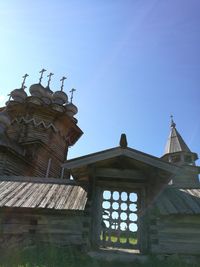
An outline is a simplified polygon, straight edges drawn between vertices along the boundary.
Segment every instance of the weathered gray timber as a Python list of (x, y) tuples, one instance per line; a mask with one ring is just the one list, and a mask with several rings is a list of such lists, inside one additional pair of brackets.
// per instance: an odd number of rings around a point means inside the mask
[(41, 244), (63, 246), (69, 245), (73, 245), (86, 246), (86, 240), (83, 235), (84, 229), (84, 224), (86, 219), (82, 211), (74, 212), (66, 211), (60, 210), (62, 211), (56, 212), (51, 210), (47, 210), (43, 211), (39, 210), (25, 209), (21, 208), (20, 210), (15, 208), (6, 208), (1, 210), (0, 215), (0, 229), (1, 233), (0, 238), (0, 248), (19, 246), (27, 246)]
[(0, 178), (0, 247), (27, 246), (40, 243), (49, 245), (51, 244), (60, 246), (73, 245), (88, 246), (88, 219), (84, 211), (86, 206), (87, 198), (87, 188), (85, 185), (81, 186), (72, 182), (64, 180), (52, 178), (20, 177), (5, 176)]
[(200, 254), (200, 187), (198, 188), (182, 189), (178, 188), (168, 187), (160, 195), (156, 200), (149, 212), (149, 240), (150, 251), (153, 253), (165, 253), (172, 254), (176, 253), (187, 254)]
[[(176, 129), (176, 125), (172, 118), (170, 135), (167, 143), (165, 153), (161, 158), (156, 157), (128, 147), (126, 135), (122, 134), (119, 146), (92, 154), (65, 161), (69, 147), (76, 143), (82, 133), (74, 116), (77, 112), (77, 108), (72, 103), (68, 103), (68, 97), (63, 91), (63, 76), (61, 90), (54, 93), (41, 85), (41, 75), (39, 84), (31, 85), (30, 90), (31, 96), (27, 95), (23, 88), (12, 91), (10, 100), (6, 103), (6, 107), (0, 109), (0, 247), (24, 246), (37, 245), (38, 243), (62, 246), (73, 245), (83, 246), (86, 250), (90, 248), (112, 250), (127, 250), (143, 254), (153, 253), (160, 254), (200, 254), (200, 193), (199, 178), (200, 168), (195, 165), (198, 155), (190, 150)], [(69, 180), (72, 175), (73, 181)], [(41, 74), (46, 70), (42, 69)]]
[[(69, 145), (73, 145), (77, 140), (81, 136), (82, 132), (76, 124), (77, 122), (75, 118), (71, 117), (66, 114), (66, 109), (62, 106), (60, 110), (51, 105), (47, 105), (41, 102), (39, 105), (34, 102), (32, 97), (26, 97), (24, 104), (13, 101), (7, 103), (6, 109), (11, 121), (9, 126), (4, 134), (0, 137), (0, 145), (6, 152), (7, 157), (5, 166), (1, 170), (2, 174), (37, 176), (45, 176), (48, 168), (49, 160), (51, 161), (51, 165), (49, 167), (48, 175), (58, 178), (61, 176), (61, 165), (66, 158)], [(0, 112), (3, 110), (1, 107)], [(18, 161), (16, 166), (16, 160)]]
[(68, 183), (64, 180), (60, 180), (60, 183), (56, 183), (57, 179), (50, 179), (51, 182), (48, 182), (48, 178), (39, 179), (35, 178), (31, 178), (22, 177), (22, 181), (19, 177), (2, 177), (0, 179), (0, 207), (13, 207), (46, 209), (63, 210), (84, 210), (86, 204), (87, 198), (87, 191), (82, 187), (73, 183)]
[(197, 215), (183, 215), (180, 214), (176, 215), (166, 216), (162, 216), (156, 219), (156, 222), (154, 230), (154, 234), (151, 234), (150, 241), (151, 239), (151, 252), (156, 253), (163, 254), (161, 253), (176, 254), (200, 254), (200, 218), (199, 214)]
[(174, 188), (170, 186), (168, 186), (156, 200), (155, 203), (155, 208), (161, 215), (182, 214), (200, 214), (200, 187), (196, 188), (180, 189), (182, 188)]
[[(194, 188), (198, 184), (195, 177), (199, 170), (197, 166), (178, 166), (153, 157), (147, 154), (128, 148), (117, 147), (72, 160), (67, 161), (63, 166), (70, 169), (71, 173), (76, 181), (86, 181), (91, 184), (90, 189), (92, 191), (90, 216), (92, 220), (90, 236), (91, 243), (93, 247), (99, 247), (104, 246), (116, 248), (126, 248), (137, 249), (142, 253), (185, 253), (187, 247), (184, 243), (189, 239), (189, 234), (184, 241), (184, 228), (180, 228), (180, 224), (176, 224), (176, 219), (185, 214), (197, 215), (198, 221), (200, 218), (200, 187)], [(173, 214), (178, 216), (174, 220), (174, 229), (178, 228), (181, 233), (174, 235), (173, 239), (180, 245), (175, 251), (169, 249), (173, 242), (172, 236), (163, 233), (164, 225), (161, 225), (164, 215), (170, 216)], [(135, 202), (129, 198), (126, 201), (122, 199), (123, 195), (133, 193), (137, 194), (136, 211), (131, 211), (129, 207)], [(137, 225), (137, 233), (133, 232), (137, 239), (137, 244), (132, 246), (129, 242), (131, 234), (131, 223)], [(119, 225), (125, 223), (129, 231), (119, 230)], [(106, 234), (103, 231), (102, 224), (102, 220), (107, 223)], [(131, 221), (129, 216), (133, 216), (134, 212), (137, 217), (137, 221)], [(126, 203), (127, 207), (126, 216), (121, 206)], [(120, 238), (120, 234), (126, 239), (125, 243), (121, 243)], [(188, 244), (188, 253), (192, 254), (192, 246)], [(120, 198), (117, 201), (114, 194), (120, 194)], [(114, 222), (117, 226), (114, 231), (111, 226)], [(198, 234), (194, 239), (196, 242), (200, 242)], [(195, 249), (194, 253), (199, 253), (199, 249)], [(119, 208), (113, 207), (114, 203), (119, 206)], [(104, 193), (112, 195), (103, 197)], [(193, 227), (193, 220), (191, 217), (191, 227)], [(191, 230), (189, 224), (186, 232)], [(195, 235), (191, 235), (190, 244), (192, 239)], [(177, 188), (181, 184), (183, 188)], [(129, 232), (129, 238), (125, 238)], [(112, 215), (117, 216), (114, 220)], [(103, 240), (102, 235), (106, 236)], [(115, 241), (111, 240), (115, 237)], [(101, 215), (106, 213), (107, 215)]]

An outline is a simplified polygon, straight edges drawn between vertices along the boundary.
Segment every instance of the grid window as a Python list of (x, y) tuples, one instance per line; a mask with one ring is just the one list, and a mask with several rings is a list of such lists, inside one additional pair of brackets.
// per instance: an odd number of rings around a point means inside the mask
[(136, 192), (114, 191), (109, 190), (105, 190), (103, 193), (102, 209), (101, 228), (100, 241), (102, 246), (113, 247), (130, 248), (137, 245), (137, 235), (138, 227), (137, 223), (138, 219), (137, 210), (138, 196)]

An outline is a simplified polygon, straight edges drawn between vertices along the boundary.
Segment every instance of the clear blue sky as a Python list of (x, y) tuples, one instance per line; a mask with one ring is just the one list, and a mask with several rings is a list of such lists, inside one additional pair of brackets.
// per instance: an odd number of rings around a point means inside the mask
[[(12, 89), (21, 87), (21, 76), (28, 72), (30, 76), (25, 84), (29, 87), (33, 83), (38, 82), (39, 72), (43, 67), (54, 73), (51, 88), (58, 91), (60, 87), (59, 79), (64, 75), (70, 76), (65, 84), (66, 93), (74, 86), (77, 90), (73, 102), (80, 108), (77, 117), (79, 121), (79, 126), (85, 133), (74, 147), (70, 149), (69, 156), (70, 158), (117, 146), (121, 132), (126, 132), (130, 147), (158, 156), (162, 155), (169, 132), (169, 117), (172, 113), (178, 129), (191, 150), (200, 154), (200, 6), (200, 0), (169, 0), (165, 1), (155, 0), (103, 0), (99, 1), (75, 0), (39, 0), (30, 1), (16, 0), (0, 0), (0, 102), (2, 106), (8, 94)], [(46, 86), (46, 77), (43, 81)]]

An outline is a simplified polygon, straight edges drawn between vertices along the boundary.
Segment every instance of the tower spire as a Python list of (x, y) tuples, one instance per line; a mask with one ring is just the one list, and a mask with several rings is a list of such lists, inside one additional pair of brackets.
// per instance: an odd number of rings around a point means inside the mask
[(197, 154), (192, 152), (191, 151), (176, 128), (176, 124), (173, 119), (173, 117), (172, 115), (170, 116), (171, 120), (171, 125), (170, 123), (171, 128), (170, 132), (165, 148), (163, 158), (170, 162), (174, 162), (176, 163), (194, 165), (195, 160), (198, 158)]

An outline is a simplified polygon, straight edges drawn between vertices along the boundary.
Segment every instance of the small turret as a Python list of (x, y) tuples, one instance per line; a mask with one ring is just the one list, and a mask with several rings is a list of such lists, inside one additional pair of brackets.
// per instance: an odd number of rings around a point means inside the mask
[(181, 165), (195, 165), (195, 162), (198, 158), (197, 154), (192, 152), (191, 151), (181, 136), (176, 128), (176, 125), (174, 121), (172, 115), (171, 118), (171, 129), (169, 137), (166, 144), (164, 154), (162, 157), (164, 159), (169, 162), (175, 163)]

